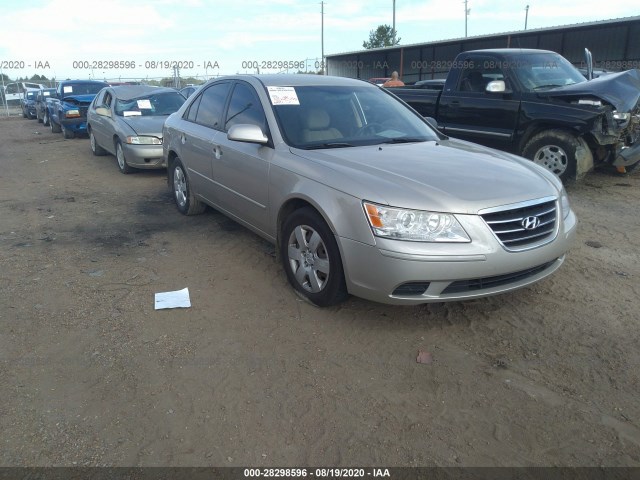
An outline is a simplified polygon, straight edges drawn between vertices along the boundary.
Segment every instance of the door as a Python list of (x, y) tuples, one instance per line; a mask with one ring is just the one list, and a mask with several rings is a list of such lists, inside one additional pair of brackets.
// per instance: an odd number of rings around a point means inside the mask
[(102, 91), (96, 98), (92, 104), (92, 118), (93, 120), (91, 126), (94, 136), (98, 144), (115, 155), (115, 150), (113, 138), (113, 124), (114, 120), (108, 116), (98, 115), (95, 111), (96, 108), (101, 107), (105, 108), (111, 111), (111, 116), (115, 115), (115, 111), (111, 108), (115, 102), (114, 100), (112, 91), (107, 89)]
[(509, 150), (513, 140), (520, 108), (519, 94), (511, 93), (489, 93), (484, 90), (490, 81), (503, 80), (508, 90), (512, 90), (513, 82), (508, 69), (503, 68), (503, 63), (492, 57), (475, 57), (462, 71), (454, 91), (443, 91), (440, 101), (438, 122), (445, 134), (458, 138), (505, 150)]
[[(222, 209), (262, 231), (267, 231), (268, 220), (269, 166), (273, 150), (270, 146), (229, 140), (225, 134), (221, 134), (216, 140), (213, 162), (213, 176), (216, 186), (216, 194), (217, 200)], [(224, 131), (226, 132), (235, 124), (249, 124), (258, 125), (266, 136), (268, 133), (267, 121), (260, 99), (252, 86), (245, 82), (237, 82), (234, 86), (225, 118)]]
[(180, 154), (190, 179), (193, 190), (196, 194), (201, 196), (211, 203), (216, 203), (215, 188), (213, 181), (212, 166), (216, 145), (215, 140), (221, 135), (223, 114), (232, 82), (221, 82), (212, 84), (199, 94), (184, 114), (182, 131), (177, 132), (181, 146)]

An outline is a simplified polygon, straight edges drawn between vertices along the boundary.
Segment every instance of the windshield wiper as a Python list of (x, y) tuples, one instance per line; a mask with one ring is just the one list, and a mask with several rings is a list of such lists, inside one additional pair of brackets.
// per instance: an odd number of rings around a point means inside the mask
[(354, 147), (355, 145), (347, 143), (341, 142), (331, 142), (327, 143), (319, 144), (307, 146), (302, 148), (306, 150), (322, 149), (327, 148), (335, 148)]
[(542, 85), (534, 87), (534, 90), (536, 90), (544, 88), (555, 88), (564, 86), (566, 85), (548, 84), (546, 85)]
[(393, 144), (408, 143), (423, 142), (427, 141), (426, 139), (413, 137), (398, 137), (394, 138), (391, 138), (378, 143), (376, 144)]

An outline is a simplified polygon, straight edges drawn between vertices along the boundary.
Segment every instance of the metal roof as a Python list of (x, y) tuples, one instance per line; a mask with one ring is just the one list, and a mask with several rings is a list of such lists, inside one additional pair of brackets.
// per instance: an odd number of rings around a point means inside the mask
[(466, 37), (462, 37), (403, 45), (399, 45), (391, 47), (384, 47), (373, 49), (365, 49), (347, 52), (325, 55), (328, 58), (366, 53), (384, 52), (388, 53), (414, 47), (430, 46), (465, 41), (469, 41), (485, 39), (511, 35), (523, 35), (533, 33), (537, 33), (557, 31), (571, 29), (576, 29), (594, 26), (605, 26), (610, 24), (629, 23), (636, 21), (640, 21), (640, 16), (631, 16), (613, 19), (603, 20), (565, 25), (513, 31)]

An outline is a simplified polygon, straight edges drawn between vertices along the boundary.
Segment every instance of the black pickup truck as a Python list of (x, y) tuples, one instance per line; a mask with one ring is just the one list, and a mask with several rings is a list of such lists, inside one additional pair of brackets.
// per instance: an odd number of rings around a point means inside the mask
[(621, 172), (630, 171), (640, 166), (640, 70), (632, 70), (603, 76), (589, 81), (561, 55), (551, 51), (524, 49), (494, 49), (463, 52), (457, 56), (442, 88), (438, 89), (431, 84), (388, 89), (424, 116), (435, 119), (440, 130), (448, 135), (520, 155), (548, 168), (565, 181), (581, 176), (599, 164), (611, 165)]

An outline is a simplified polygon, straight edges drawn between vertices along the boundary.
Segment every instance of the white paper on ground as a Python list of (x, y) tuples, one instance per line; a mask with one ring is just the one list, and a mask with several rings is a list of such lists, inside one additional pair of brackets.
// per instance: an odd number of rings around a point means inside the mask
[(178, 308), (189, 308), (191, 305), (188, 287), (178, 291), (155, 293), (155, 310), (161, 309)]

